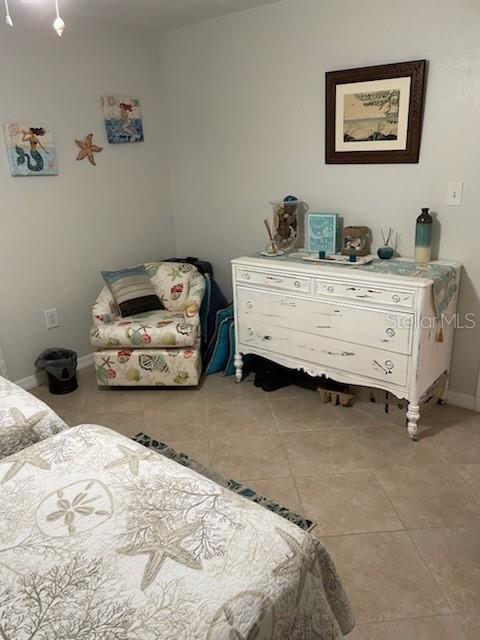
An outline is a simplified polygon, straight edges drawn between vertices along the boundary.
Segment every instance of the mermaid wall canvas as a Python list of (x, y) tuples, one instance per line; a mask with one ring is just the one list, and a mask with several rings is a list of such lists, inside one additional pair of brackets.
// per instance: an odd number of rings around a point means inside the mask
[(58, 175), (58, 168), (54, 136), (52, 130), (43, 125), (34, 126), (15, 123), (4, 124), (8, 160), (12, 176), (37, 176)]
[(112, 144), (121, 143), (141, 142), (144, 141), (144, 136), (141, 110), (139, 100), (131, 97), (125, 98), (107, 96), (102, 98), (102, 104), (105, 120), (108, 142)]

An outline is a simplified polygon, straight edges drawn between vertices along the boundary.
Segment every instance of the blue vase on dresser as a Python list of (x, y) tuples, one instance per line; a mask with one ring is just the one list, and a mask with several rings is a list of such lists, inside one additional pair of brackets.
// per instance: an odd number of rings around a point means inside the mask
[(377, 252), (378, 257), (383, 260), (387, 260), (392, 258), (394, 253), (394, 252), (393, 248), (387, 245), (384, 246), (379, 248)]

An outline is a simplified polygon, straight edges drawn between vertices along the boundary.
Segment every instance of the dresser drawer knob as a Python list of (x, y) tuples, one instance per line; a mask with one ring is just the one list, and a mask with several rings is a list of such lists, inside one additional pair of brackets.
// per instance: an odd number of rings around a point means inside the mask
[(248, 310), (251, 310), (253, 307), (253, 302), (251, 301), (247, 301), (246, 306)]
[(327, 287), (327, 292), (330, 293), (334, 293), (335, 290), (333, 286), (332, 287), (331, 285)]
[(248, 328), (247, 331), (248, 335), (253, 336), (254, 334), (254, 330), (252, 328)]
[(389, 371), (393, 370), (394, 366), (394, 363), (390, 360), (386, 360), (385, 363), (385, 368)]
[(395, 335), (395, 330), (392, 328), (387, 328), (386, 331), (387, 336), (390, 336), (388, 337), (393, 338)]
[(250, 280), (251, 277), (249, 273), (245, 273), (244, 276), (244, 277), (246, 280)]
[(299, 280), (295, 280), (294, 285), (296, 288), (300, 288), (301, 286), (301, 282)]
[(398, 294), (394, 294), (392, 297), (393, 302), (397, 303), (400, 302), (400, 298), (401, 299), (399, 295)]

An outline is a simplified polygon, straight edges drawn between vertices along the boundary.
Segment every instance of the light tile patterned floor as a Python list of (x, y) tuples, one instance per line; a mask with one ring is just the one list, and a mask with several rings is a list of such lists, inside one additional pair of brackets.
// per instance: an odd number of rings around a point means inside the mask
[(231, 477), (241, 480), (319, 523), (316, 531), (332, 554), (350, 596), (357, 618), (357, 627), (347, 638), (354, 640), (479, 640), (480, 630), (480, 415), (453, 407), (436, 407), (422, 425), (420, 442), (411, 443), (403, 428), (357, 410), (320, 404), (317, 394), (294, 386), (268, 394), (254, 387), (251, 379), (237, 385), (232, 378), (209, 377), (199, 389), (151, 390), (97, 390), (92, 369), (80, 371), (80, 390), (65, 396), (51, 396), (44, 386), (34, 391), (72, 424), (101, 423), (129, 436), (142, 430)]

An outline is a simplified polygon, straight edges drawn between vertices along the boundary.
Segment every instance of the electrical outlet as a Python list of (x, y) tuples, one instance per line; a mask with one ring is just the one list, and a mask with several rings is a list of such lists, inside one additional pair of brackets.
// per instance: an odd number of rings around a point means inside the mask
[(46, 310), (44, 311), (45, 321), (47, 329), (51, 329), (59, 327), (60, 325), (56, 308), (51, 308), (53, 309)]
[(457, 182), (450, 182), (448, 183), (446, 203), (447, 206), (461, 206), (462, 202), (463, 188), (463, 182), (459, 181)]

